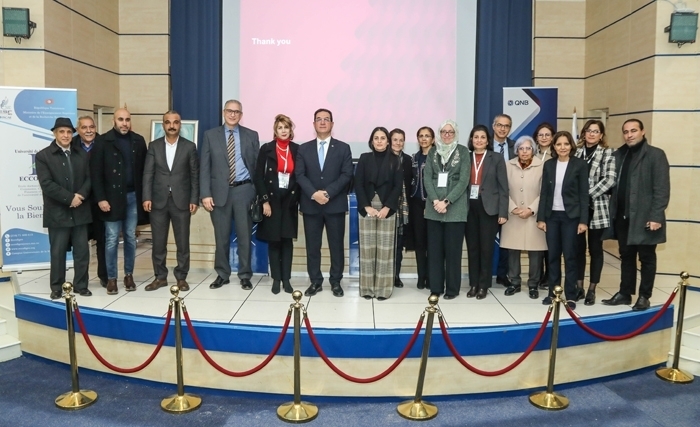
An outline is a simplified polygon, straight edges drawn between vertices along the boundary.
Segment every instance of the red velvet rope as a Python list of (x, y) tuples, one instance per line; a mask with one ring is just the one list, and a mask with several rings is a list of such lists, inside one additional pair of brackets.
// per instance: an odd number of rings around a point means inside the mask
[(383, 372), (375, 376), (367, 378), (359, 378), (348, 375), (335, 366), (325, 354), (319, 344), (312, 329), (308, 316), (305, 316), (304, 322), (308, 332), (309, 337), (318, 354), (331, 370), (343, 378), (351, 382), (365, 384), (375, 382), (385, 377), (395, 370), (395, 369), (406, 357), (413, 346), (422, 328), (423, 318), (421, 317), (408, 344), (395, 362), (387, 369)]
[(231, 371), (222, 367), (213, 360), (207, 353), (198, 338), (187, 311), (183, 309), (183, 313), (191, 336), (197, 348), (210, 365), (223, 374), (234, 377), (243, 377), (248, 376), (257, 372), (264, 368), (272, 359), (277, 353), (285, 337), (291, 318), (291, 313), (288, 314), (278, 339), (273, 349), (266, 359), (254, 368), (241, 372)]
[(667, 301), (657, 313), (646, 323), (636, 330), (624, 335), (616, 336), (605, 335), (596, 331), (585, 325), (575, 313), (565, 304), (564, 305), (571, 318), (586, 332), (600, 339), (608, 341), (619, 341), (628, 339), (637, 336), (646, 330), (662, 316), (668, 308), (676, 296), (677, 290), (674, 290)]
[(87, 332), (78, 306), (76, 304), (74, 311), (76, 319), (81, 331), (81, 333), (86, 343), (93, 354), (104, 366), (114, 371), (125, 374), (138, 372), (148, 366), (157, 355), (161, 349), (163, 345), (169, 329), (172, 312), (172, 308), (169, 308), (167, 314), (163, 330), (159, 341), (154, 351), (146, 361), (140, 365), (132, 368), (120, 368), (110, 363), (102, 357), (93, 344)]
[(525, 360), (534, 349), (545, 331), (551, 315), (551, 310), (548, 310), (537, 334), (530, 345), (520, 357), (511, 364), (504, 368), (496, 371), (485, 371), (477, 368), (471, 365), (459, 355), (450, 338), (444, 322), (444, 318), (440, 317), (440, 325), (445, 342), (451, 352), (458, 362), (472, 372), (482, 376), (492, 377), (504, 374), (512, 370)]

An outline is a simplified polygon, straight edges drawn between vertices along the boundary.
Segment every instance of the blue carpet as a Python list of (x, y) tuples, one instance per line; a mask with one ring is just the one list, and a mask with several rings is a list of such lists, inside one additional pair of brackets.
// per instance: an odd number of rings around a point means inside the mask
[[(58, 395), (70, 390), (70, 374), (67, 366), (41, 359), (23, 357), (0, 364), (0, 427), (47, 426), (66, 427), (99, 426), (111, 427), (124, 426), (212, 427), (225, 426), (281, 426), (287, 424), (277, 419), (275, 408), (285, 400), (277, 397), (259, 398), (243, 397), (207, 390), (196, 391), (203, 399), (202, 407), (192, 413), (179, 415), (168, 414), (160, 409), (160, 400), (176, 392), (174, 386), (150, 383), (84, 370), (80, 372), (81, 387), (96, 391), (100, 397), (93, 406), (79, 411), (69, 412), (57, 409), (53, 401)], [(558, 389), (571, 400), (570, 407), (564, 411), (550, 412), (539, 410), (528, 402), (527, 393), (505, 397), (491, 397), (436, 401), (440, 413), (435, 419), (421, 424), (428, 426), (497, 426), (508, 427), (589, 426), (593, 425), (642, 427), (653, 426), (700, 427), (700, 379), (689, 385), (674, 385), (657, 379), (653, 371), (644, 371), (626, 377), (598, 383)], [(396, 402), (372, 402), (314, 401), (319, 407), (319, 417), (311, 424), (322, 426), (417, 426), (416, 422), (405, 420), (396, 413)]]

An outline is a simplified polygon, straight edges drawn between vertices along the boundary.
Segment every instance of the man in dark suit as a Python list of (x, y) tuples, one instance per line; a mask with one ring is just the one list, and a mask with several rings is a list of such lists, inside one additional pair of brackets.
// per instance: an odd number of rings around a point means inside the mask
[(170, 225), (172, 224), (177, 252), (177, 265), (174, 270), (178, 288), (182, 291), (190, 290), (186, 280), (190, 264), (189, 240), (191, 215), (198, 209), (199, 195), (199, 163), (195, 144), (180, 135), (181, 119), (178, 112), (171, 110), (164, 114), (162, 125), (166, 136), (153, 140), (149, 145), (145, 163), (143, 182), (143, 208), (149, 214), (153, 239), (152, 256), (155, 280), (145, 287), (145, 291), (152, 291), (167, 285), (168, 270), (166, 265), (167, 243)]
[(88, 243), (88, 225), (91, 221), (90, 205), (82, 202), (89, 196), (91, 185), (86, 152), (71, 149), (72, 136), (75, 130), (69, 118), (57, 118), (52, 129), (55, 139), (51, 144), (36, 154), (36, 168), (37, 176), (43, 195), (44, 206), (43, 215), (43, 226), (48, 228), (51, 266), (50, 277), (51, 299), (59, 299), (62, 294), (62, 286), (65, 281), (66, 261), (66, 253), (72, 243), (74, 262), (74, 288), (81, 296), (91, 296), (88, 285), (89, 248)]
[(249, 213), (249, 206), (255, 195), (255, 189), (252, 181), (259, 149), (259, 137), (257, 132), (239, 125), (243, 112), (241, 103), (236, 100), (227, 100), (222, 113), (225, 125), (205, 131), (201, 148), (200, 173), (200, 194), (204, 208), (210, 212), (215, 236), (215, 269), (218, 277), (210, 284), (210, 288), (215, 289), (230, 282), (231, 267), (229, 262), (230, 246), (231, 220), (233, 217), (237, 238), (238, 271), (241, 287), (245, 290), (252, 289), (251, 245), (252, 229), (252, 220)]
[(302, 144), (298, 151), (295, 174), (302, 191), (300, 206), (303, 216), (306, 243), (307, 269), (311, 284), (304, 294), (311, 297), (322, 290), (323, 276), (320, 269), (321, 259), (321, 246), (323, 230), (325, 225), (331, 261), (329, 282), (334, 296), (340, 297), (344, 295), (340, 282), (342, 280), (344, 267), (345, 218), (348, 207), (347, 196), (353, 172), (351, 150), (347, 144), (331, 137), (333, 125), (332, 113), (326, 109), (318, 109), (314, 115), (314, 122), (317, 138)]
[[(505, 164), (511, 159), (515, 158), (514, 146), (515, 142), (508, 137), (512, 126), (512, 120), (510, 116), (506, 114), (499, 114), (494, 117), (492, 126), (493, 132), (493, 141), (490, 146), (494, 152), (503, 156)], [(497, 267), (497, 277), (496, 282), (507, 287), (510, 284), (507, 278), (508, 264), (508, 249), (499, 248), (499, 259)], [(501, 228), (499, 225), (499, 237)]]
[[(97, 273), (101, 285), (106, 288), (108, 279), (105, 258), (105, 234), (104, 223), (100, 218), (100, 210), (92, 193), (85, 202), (91, 207), (92, 218), (92, 222), (88, 229), (88, 239), (95, 241), (97, 261)], [(91, 116), (87, 115), (78, 118), (77, 134), (73, 138), (71, 145), (73, 151), (81, 150), (87, 153), (87, 159), (89, 160), (91, 151), (94, 147), (94, 142), (97, 135), (94, 121)]]
[(90, 157), (90, 166), (94, 197), (100, 209), (100, 218), (105, 222), (105, 259), (107, 270), (107, 294), (113, 295), (118, 293), (117, 279), (118, 273), (118, 261), (117, 256), (120, 231), (124, 237), (124, 284), (126, 291), (136, 291), (136, 286), (133, 278), (136, 244), (136, 225), (148, 223), (148, 216), (142, 207), (142, 180), (147, 148), (144, 138), (131, 130), (131, 115), (125, 107), (114, 111), (114, 128), (97, 138)]

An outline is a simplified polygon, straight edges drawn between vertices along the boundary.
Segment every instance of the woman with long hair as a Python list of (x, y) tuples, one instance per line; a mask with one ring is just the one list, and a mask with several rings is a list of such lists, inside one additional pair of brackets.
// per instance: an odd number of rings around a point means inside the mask
[(427, 195), (424, 183), (424, 171), (429, 151), (433, 147), (435, 139), (435, 134), (432, 128), (424, 126), (418, 130), (416, 135), (420, 149), (411, 157), (411, 186), (407, 190), (407, 194), (409, 206), (409, 224), (412, 229), (418, 279), (417, 284), (418, 289), (430, 289), (428, 269), (427, 238), (427, 224), (424, 214), (426, 207), (426, 199)]

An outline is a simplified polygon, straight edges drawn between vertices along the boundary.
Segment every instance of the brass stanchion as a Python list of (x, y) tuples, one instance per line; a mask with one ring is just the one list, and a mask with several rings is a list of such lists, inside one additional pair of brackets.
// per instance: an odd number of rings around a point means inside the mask
[(63, 294), (65, 301), (70, 363), (71, 368), (72, 390), (59, 396), (55, 399), (55, 404), (58, 408), (66, 410), (73, 410), (82, 409), (95, 403), (98, 397), (97, 393), (91, 390), (80, 390), (79, 383), (77, 358), (75, 346), (75, 330), (73, 318), (73, 309), (74, 297), (72, 294), (72, 284), (67, 282), (62, 285)]
[(278, 418), (285, 422), (298, 423), (308, 422), (314, 420), (318, 415), (318, 407), (310, 402), (301, 402), (300, 375), (300, 357), (301, 335), (301, 310), (304, 305), (300, 303), (303, 293), (297, 290), (293, 292), (292, 297), (295, 302), (292, 306), (294, 313), (294, 401), (280, 405), (277, 410)]
[(684, 271), (680, 273), (681, 281), (679, 285), (680, 298), (678, 308), (678, 312), (674, 350), (674, 354), (672, 367), (663, 367), (656, 370), (657, 377), (669, 382), (685, 384), (691, 383), (694, 379), (693, 375), (679, 369), (679, 359), (680, 355), (681, 341), (683, 330), (684, 313), (688, 280), (690, 276), (688, 272)]
[(418, 420), (420, 421), (429, 420), (437, 416), (438, 410), (437, 406), (422, 400), (422, 396), (425, 376), (429, 354), (433, 323), (435, 314), (438, 311), (436, 307), (440, 298), (436, 295), (431, 295), (428, 300), (429, 306), (424, 311), (428, 313), (425, 332), (421, 359), (415, 396), (413, 400), (409, 400), (401, 403), (397, 406), (397, 412), (404, 418), (411, 420)]
[(172, 413), (186, 413), (195, 410), (201, 406), (202, 400), (199, 396), (187, 393), (184, 393), (183, 364), (182, 355), (182, 345), (181, 304), (182, 300), (179, 296), (179, 290), (178, 286), (174, 285), (170, 287), (170, 291), (173, 297), (169, 302), (174, 306), (175, 318), (175, 336), (177, 383), (177, 394), (168, 397), (162, 400), (161, 407), (164, 411)]
[(555, 297), (553, 301), (554, 305), (552, 325), (552, 332), (549, 362), (549, 371), (546, 391), (533, 393), (529, 397), (529, 401), (535, 406), (541, 409), (550, 410), (561, 410), (566, 409), (569, 405), (569, 399), (564, 396), (553, 391), (557, 347), (559, 327), (560, 309), (560, 303), (567, 303), (561, 298), (563, 291), (562, 286), (557, 286), (554, 290)]

